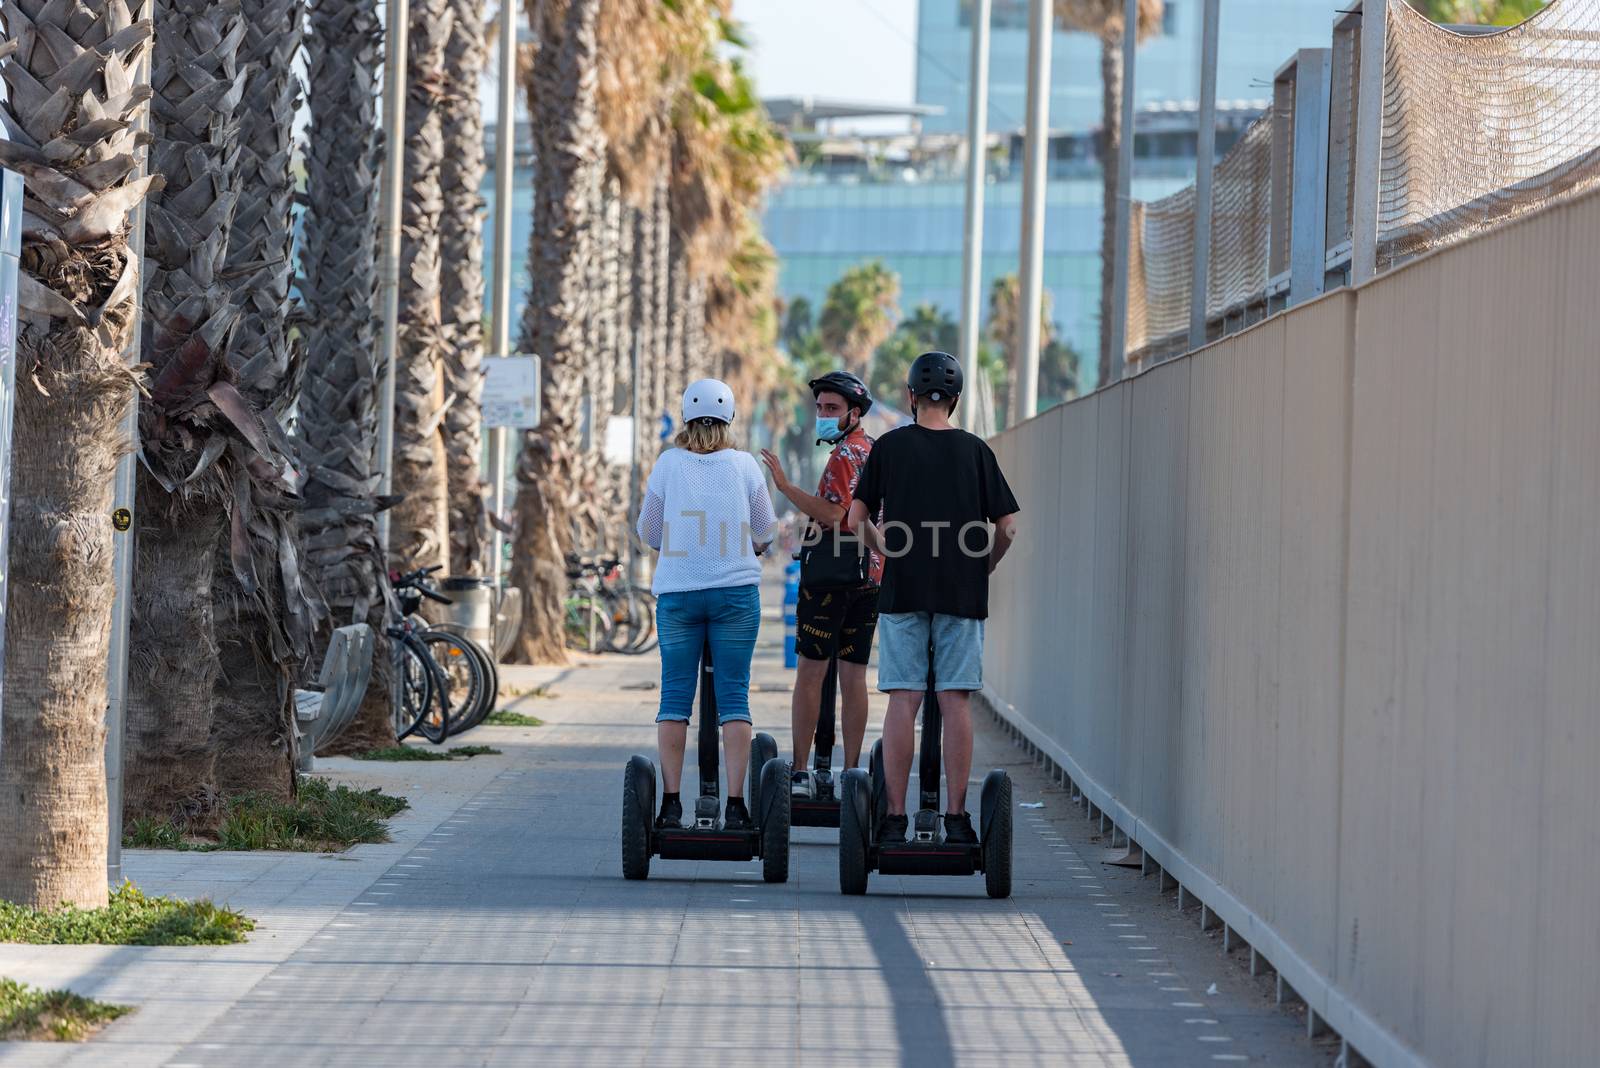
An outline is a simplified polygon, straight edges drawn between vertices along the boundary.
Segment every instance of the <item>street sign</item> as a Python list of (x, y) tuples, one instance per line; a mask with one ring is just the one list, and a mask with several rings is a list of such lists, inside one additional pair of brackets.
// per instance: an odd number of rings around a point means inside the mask
[(484, 425), (491, 428), (533, 429), (541, 420), (540, 373), (540, 358), (533, 354), (486, 358), (483, 363), (485, 374), (481, 401)]
[(624, 465), (631, 462), (634, 450), (634, 421), (632, 416), (621, 416), (613, 415), (607, 421), (603, 446), (603, 456), (609, 464)]

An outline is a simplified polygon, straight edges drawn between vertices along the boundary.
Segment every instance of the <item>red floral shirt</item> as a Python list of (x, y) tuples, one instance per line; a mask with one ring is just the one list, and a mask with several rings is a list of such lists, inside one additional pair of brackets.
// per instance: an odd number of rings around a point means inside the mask
[[(835, 445), (825, 467), (819, 483), (818, 496), (843, 507), (847, 513), (854, 497), (856, 488), (875, 440), (858, 427)], [(872, 582), (882, 584), (883, 560), (877, 552), (870, 552), (869, 573)], [(849, 527), (847, 519), (839, 524), (848, 533)]]

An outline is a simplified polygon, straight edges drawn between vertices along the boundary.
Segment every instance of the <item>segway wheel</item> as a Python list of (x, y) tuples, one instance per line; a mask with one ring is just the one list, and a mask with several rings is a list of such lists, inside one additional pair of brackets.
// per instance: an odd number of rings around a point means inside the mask
[[(764, 811), (763, 790), (763, 771), (768, 761), (777, 756), (777, 744), (771, 735), (761, 732), (753, 735), (751, 741), (750, 758), (747, 770), (747, 785), (746, 796), (751, 812), (759, 816)], [(784, 788), (786, 793), (789, 785), (785, 783)]]
[(759, 807), (763, 880), (769, 883), (782, 883), (788, 880), (789, 866), (791, 818), (791, 794), (789, 788), (791, 764), (774, 756), (763, 764), (760, 776), (761, 791)]
[(840, 785), (839, 872), (841, 894), (847, 895), (862, 895), (866, 893), (869, 878), (868, 855), (871, 828), (863, 825), (863, 813), (869, 820), (872, 809), (869, 796), (871, 789), (869, 777), (859, 769), (848, 769), (843, 774)]
[(648, 877), (652, 849), (650, 840), (651, 828), (655, 815), (655, 769), (647, 758), (637, 755), (631, 758), (625, 770), (621, 835), (622, 865), (624, 877), (630, 880), (642, 880)]
[(997, 769), (989, 773), (982, 788), (980, 821), (982, 829), (981, 845), (986, 891), (990, 898), (1002, 899), (1010, 896), (1012, 888), (1012, 872), (1013, 812), (1011, 779), (1004, 771)]

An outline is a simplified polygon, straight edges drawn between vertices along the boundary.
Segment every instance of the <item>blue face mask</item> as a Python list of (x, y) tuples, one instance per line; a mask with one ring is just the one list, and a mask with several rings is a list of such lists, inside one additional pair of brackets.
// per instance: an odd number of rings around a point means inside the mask
[(815, 430), (817, 439), (822, 442), (835, 443), (845, 436), (846, 432), (840, 428), (840, 420), (836, 417), (819, 417), (815, 418)]

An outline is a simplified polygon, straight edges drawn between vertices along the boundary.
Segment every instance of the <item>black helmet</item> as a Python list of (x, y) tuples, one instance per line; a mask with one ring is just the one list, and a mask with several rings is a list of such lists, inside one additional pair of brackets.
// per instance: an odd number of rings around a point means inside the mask
[(909, 369), (907, 384), (910, 391), (917, 397), (935, 395), (934, 400), (958, 397), (964, 389), (964, 375), (959, 361), (952, 355), (939, 351), (929, 351), (918, 356)]
[(821, 392), (826, 391), (841, 394), (850, 406), (857, 407), (864, 416), (870, 409), (873, 402), (868, 388), (861, 378), (853, 373), (837, 369), (811, 381), (809, 385), (814, 397)]

